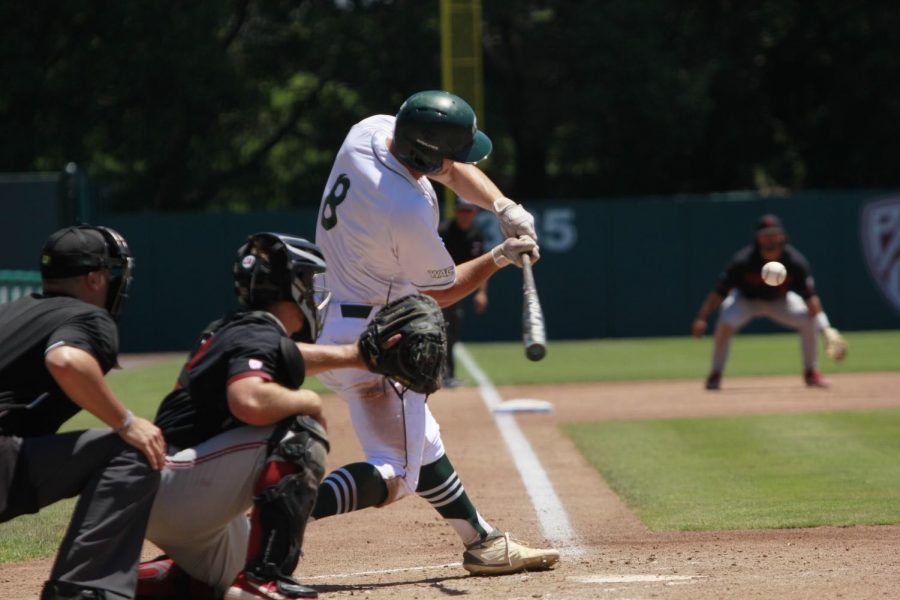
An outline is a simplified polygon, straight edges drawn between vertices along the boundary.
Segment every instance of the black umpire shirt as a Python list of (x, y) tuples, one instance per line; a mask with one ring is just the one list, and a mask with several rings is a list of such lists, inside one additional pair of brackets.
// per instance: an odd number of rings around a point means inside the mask
[(439, 235), (443, 240), (444, 244), (455, 264), (461, 264), (479, 256), (483, 253), (483, 238), (478, 228), (474, 225), (467, 231), (462, 230), (455, 220), (448, 220), (441, 223), (438, 229)]
[(223, 432), (246, 424), (234, 417), (229, 410), (226, 391), (229, 384), (242, 378), (254, 376), (295, 389), (303, 383), (304, 369), (302, 356), (279, 322), (271, 314), (262, 312), (238, 312), (212, 324), (201, 336), (183, 368), (175, 389), (163, 400), (156, 417), (156, 424), (162, 430), (167, 442), (178, 448), (192, 447)]
[(98, 362), (105, 375), (116, 364), (118, 351), (118, 328), (107, 311), (72, 297), (34, 294), (0, 306), (0, 434), (28, 437), (55, 433), (63, 423), (80, 410), (61, 390), (45, 365), (45, 352), (63, 344), (88, 351)]
[(793, 290), (806, 300), (816, 294), (814, 282), (807, 259), (791, 245), (786, 244), (779, 260), (786, 268), (787, 274), (783, 283), (778, 286), (770, 286), (762, 280), (761, 270), (766, 261), (762, 258), (758, 246), (752, 244), (738, 251), (720, 275), (715, 291), (722, 296), (727, 296), (731, 289), (736, 288), (745, 298), (752, 299), (772, 300), (784, 298), (789, 290)]

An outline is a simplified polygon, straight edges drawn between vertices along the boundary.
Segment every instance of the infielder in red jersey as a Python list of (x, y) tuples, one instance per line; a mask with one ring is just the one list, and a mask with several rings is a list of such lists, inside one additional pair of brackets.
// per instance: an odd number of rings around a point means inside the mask
[[(801, 337), (804, 382), (811, 387), (827, 387), (829, 383), (818, 370), (817, 336), (820, 331), (825, 337), (827, 354), (837, 360), (842, 360), (846, 353), (847, 345), (840, 333), (831, 325), (816, 291), (808, 260), (789, 243), (780, 219), (774, 215), (764, 215), (758, 220), (753, 243), (738, 251), (723, 271), (715, 288), (706, 298), (692, 325), (692, 334), (699, 338), (706, 331), (708, 317), (721, 306), (715, 330), (711, 369), (705, 383), (706, 390), (720, 390), (722, 376), (728, 357), (732, 336), (754, 318), (764, 317), (797, 331)], [(786, 278), (778, 285), (769, 285), (763, 279), (761, 272), (764, 264), (778, 261), (786, 268)]]
[[(533, 218), (522, 206), (505, 197), (494, 183), (474, 164), (488, 156), (492, 146), (488, 136), (478, 130), (474, 112), (464, 100), (444, 91), (425, 91), (407, 98), (395, 116), (378, 114), (353, 125), (338, 152), (324, 192), (315, 234), (329, 267), (326, 279), (335, 301), (324, 325), (322, 343), (342, 344), (354, 341), (380, 307), (398, 297), (418, 292), (430, 295), (444, 308), (482, 287), (488, 278), (508, 264), (522, 265), (521, 254), (529, 254), (534, 262), (539, 258)], [(346, 465), (325, 477), (313, 515), (316, 519), (394, 502), (413, 493), (427, 500), (456, 531), (464, 545), (463, 567), (474, 574), (501, 574), (549, 567), (559, 560), (558, 550), (528, 548), (492, 526), (477, 512), (444, 450), (439, 428), (426, 403), (426, 398), (376, 374), (350, 369), (336, 369), (321, 374), (318, 379), (348, 402), (353, 426), (365, 452), (365, 461)], [(437, 181), (476, 205), (496, 213), (507, 240), (487, 252), (456, 267), (438, 234), (439, 206), (431, 180)]]

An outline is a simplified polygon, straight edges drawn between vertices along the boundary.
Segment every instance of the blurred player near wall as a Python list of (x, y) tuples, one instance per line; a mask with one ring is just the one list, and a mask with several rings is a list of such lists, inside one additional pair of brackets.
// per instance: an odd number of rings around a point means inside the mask
[[(837, 360), (842, 360), (846, 354), (846, 343), (838, 331), (832, 327), (817, 294), (808, 261), (797, 249), (790, 245), (781, 221), (776, 215), (766, 214), (758, 219), (752, 244), (740, 249), (734, 256), (721, 274), (717, 285), (703, 302), (692, 324), (692, 335), (699, 339), (706, 331), (708, 318), (721, 306), (715, 330), (711, 369), (705, 383), (707, 390), (720, 390), (723, 372), (728, 358), (732, 336), (754, 318), (765, 317), (783, 326), (796, 330), (800, 334), (803, 365), (803, 380), (808, 387), (828, 387), (829, 383), (818, 370), (818, 335), (821, 331), (825, 337), (827, 354)], [(773, 261), (781, 262), (786, 268), (787, 276), (780, 285), (770, 286), (763, 280), (761, 272), (764, 264)]]
[[(457, 265), (467, 262), (483, 254), (484, 250), (483, 234), (474, 222), (479, 210), (477, 206), (461, 198), (456, 198), (454, 217), (443, 221), (439, 226), (438, 231), (450, 256)], [(447, 324), (448, 352), (444, 380), (444, 387), (451, 388), (464, 384), (464, 381), (456, 377), (455, 361), (453, 354), (453, 346), (459, 341), (464, 315), (463, 303), (459, 302), (443, 309), (444, 317)], [(475, 314), (482, 314), (486, 311), (488, 303), (487, 282), (485, 281), (472, 297)]]

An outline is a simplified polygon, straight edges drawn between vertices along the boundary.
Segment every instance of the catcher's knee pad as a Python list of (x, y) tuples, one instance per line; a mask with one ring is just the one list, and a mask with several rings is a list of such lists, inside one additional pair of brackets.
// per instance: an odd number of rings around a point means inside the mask
[(288, 463), (294, 467), (293, 471), (261, 490), (253, 500), (258, 511), (262, 553), (247, 564), (247, 571), (262, 577), (273, 577), (278, 574), (291, 574), (298, 564), (306, 523), (315, 504), (318, 487), (325, 472), (325, 460), (329, 447), (327, 434), (318, 422), (308, 417), (302, 416), (292, 420), (285, 433), (283, 428), (279, 428), (280, 438), (275, 440), (271, 458), (276, 461)]

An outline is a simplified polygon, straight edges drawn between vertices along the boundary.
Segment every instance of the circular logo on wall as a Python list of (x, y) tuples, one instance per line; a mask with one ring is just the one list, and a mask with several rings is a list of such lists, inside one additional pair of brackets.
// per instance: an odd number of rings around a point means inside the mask
[(879, 289), (894, 309), (900, 314), (900, 196), (878, 200), (865, 205), (862, 212), (860, 237), (867, 266)]

